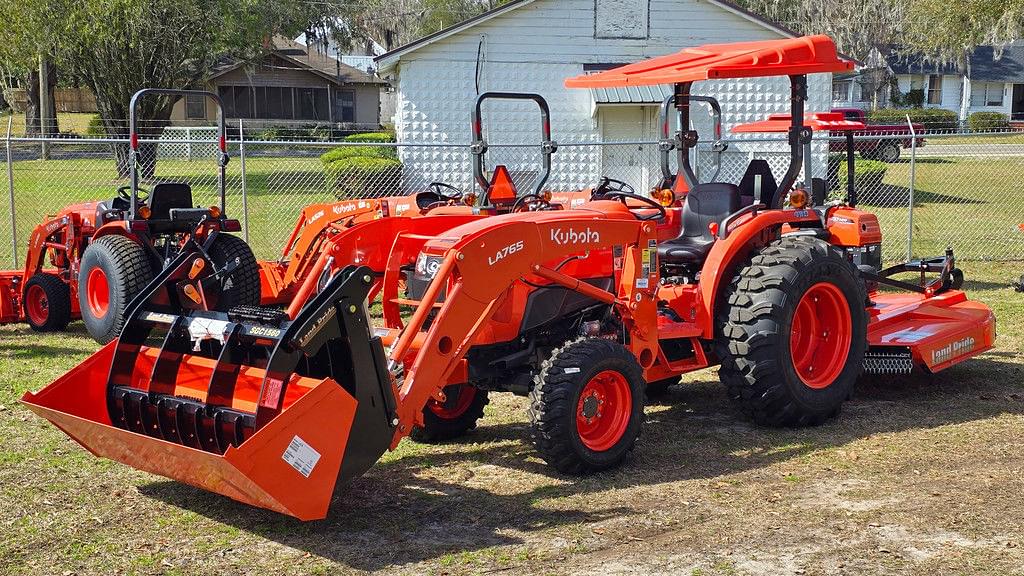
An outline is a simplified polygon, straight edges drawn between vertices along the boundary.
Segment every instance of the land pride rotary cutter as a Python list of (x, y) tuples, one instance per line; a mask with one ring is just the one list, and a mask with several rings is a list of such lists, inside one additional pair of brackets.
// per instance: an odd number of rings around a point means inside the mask
[[(767, 173), (735, 184), (698, 181), (688, 161), (698, 135), (685, 128), (677, 138), (680, 184), (656, 191), (652, 198), (617, 189), (570, 209), (526, 211), (440, 224), (431, 233), (405, 233), (398, 218), (378, 220), (379, 234), (368, 234), (364, 260), (336, 262), (323, 285), (297, 299), (286, 312), (255, 308), (216, 313), (177, 296), (204, 274), (203, 253), (185, 249), (134, 303), (121, 337), (24, 402), (95, 454), (303, 519), (324, 518), (335, 487), (359, 475), (415, 429), (480, 415), (470, 408), (489, 390), (529, 394), (533, 441), (541, 457), (560, 471), (574, 473), (617, 466), (634, 445), (642, 427), (645, 386), (717, 364), (729, 396), (757, 423), (792, 426), (821, 423), (838, 412), (862, 372), (906, 372), (916, 365), (939, 371), (990, 348), (996, 335), (992, 312), (954, 287), (953, 255), (909, 267), (938, 277), (918, 284), (898, 281), (875, 260), (881, 239), (877, 218), (857, 208), (854, 190), (846, 201), (827, 202), (796, 182), (812, 131), (803, 121), (807, 74), (849, 70), (827, 36), (750, 43), (709, 45), (565, 82), (570, 87), (675, 84), (674, 104), (688, 127), (691, 84), (696, 81), (783, 75), (790, 78), (792, 113), (787, 130), (792, 159), (777, 187)], [(384, 318), (376, 322), (368, 313), (368, 296), (379, 290)], [(905, 289), (905, 293), (878, 290), (883, 282)]]

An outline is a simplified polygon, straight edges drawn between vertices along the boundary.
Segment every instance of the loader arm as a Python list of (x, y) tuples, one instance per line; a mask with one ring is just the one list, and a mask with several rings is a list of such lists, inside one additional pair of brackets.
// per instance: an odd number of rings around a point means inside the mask
[[(638, 358), (652, 357), (657, 345), (654, 315), (657, 268), (649, 266), (647, 282), (637, 282), (644, 251), (654, 240), (656, 232), (653, 223), (637, 220), (616, 202), (593, 202), (597, 209), (588, 209), (489, 218), (488, 225), (463, 234), (472, 224), (458, 228), (426, 244), (425, 250), (444, 254), (444, 259), (411, 320), (390, 349), (391, 368), (406, 365), (405, 377), (398, 391), (398, 428), (392, 443), (393, 448), (416, 424), (422, 424), (422, 410), (431, 398), (443, 400), (443, 387), (466, 353), (481, 328), (489, 322), (496, 307), (513, 284), (527, 277), (562, 285), (614, 306), (633, 336), (631, 344)], [(614, 247), (623, 245), (625, 258), (615, 293), (607, 292), (557, 273), (550, 265), (571, 255)], [(438, 295), (443, 288), (448, 288), (445, 299), (422, 339), (417, 339)]]

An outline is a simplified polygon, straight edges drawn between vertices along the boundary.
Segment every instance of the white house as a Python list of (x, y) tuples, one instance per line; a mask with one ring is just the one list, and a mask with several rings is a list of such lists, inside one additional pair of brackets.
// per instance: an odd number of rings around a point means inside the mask
[[(965, 120), (974, 112), (982, 111), (1003, 113), (1015, 121), (1024, 121), (1024, 42), (1016, 42), (1000, 49), (990, 46), (978, 46), (969, 57), (966, 71), (954, 65), (931, 63), (920, 57), (902, 55), (887, 48), (888, 55), (882, 59), (880, 67), (896, 79), (896, 86), (900, 94), (905, 95), (915, 89), (923, 92), (925, 107), (946, 109), (957, 113), (961, 120)], [(848, 78), (836, 78), (833, 83), (833, 106), (855, 106), (865, 108), (871, 106), (873, 93), (870, 89), (865, 89), (864, 73)], [(886, 90), (879, 90), (877, 105), (886, 105)]]
[[(466, 143), (470, 141), (469, 113), (478, 94), (488, 91), (536, 92), (547, 98), (551, 108), (553, 138), (559, 142), (652, 141), (657, 139), (657, 107), (672, 87), (637, 90), (580, 90), (564, 88), (563, 79), (590, 71), (598, 71), (703, 44), (794, 37), (795, 33), (724, 0), (514, 0), (507, 4), (377, 57), (378, 73), (397, 89), (397, 105), (394, 122), (400, 143)], [(622, 178), (642, 190), (658, 179), (656, 145), (562, 147), (557, 151), (550, 188), (563, 189), (591, 184), (601, 175)], [(789, 88), (787, 79), (755, 79), (739, 81), (697, 83), (694, 92), (716, 95), (722, 104), (725, 126), (762, 119), (772, 112), (788, 111)], [(407, 170), (422, 174), (425, 180), (441, 180), (465, 187), (470, 185), (469, 156), (462, 150), (411, 147), (400, 149)], [(530, 104), (486, 104), (484, 122), (489, 142), (540, 143), (538, 115)], [(539, 157), (514, 154), (506, 149), (491, 148), (489, 163), (508, 163), (514, 177), (535, 174)], [(830, 74), (810, 77), (809, 110), (826, 110), (830, 101)], [(737, 181), (750, 155), (734, 145), (730, 151), (743, 166), (732, 170), (731, 177)], [(710, 117), (696, 113), (695, 121), (703, 136), (710, 137)], [(783, 157), (778, 156), (780, 176)]]

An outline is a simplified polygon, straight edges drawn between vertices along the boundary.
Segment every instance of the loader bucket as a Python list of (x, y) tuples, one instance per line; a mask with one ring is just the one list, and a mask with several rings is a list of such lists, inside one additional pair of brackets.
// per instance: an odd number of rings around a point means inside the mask
[(219, 313), (200, 309), (172, 315), (183, 282), (201, 285), (202, 277), (190, 278), (196, 258), (205, 259), (201, 251), (188, 251), (172, 262), (132, 304), (122, 336), (37, 393), (26, 393), (22, 400), (33, 412), (53, 423), (93, 454), (304, 520), (324, 518), (336, 486), (362, 474), (383, 454), (393, 440), (394, 393), (380, 339), (372, 335), (365, 299), (374, 279), (368, 268), (347, 266), (291, 320), (277, 310), (250, 307)]

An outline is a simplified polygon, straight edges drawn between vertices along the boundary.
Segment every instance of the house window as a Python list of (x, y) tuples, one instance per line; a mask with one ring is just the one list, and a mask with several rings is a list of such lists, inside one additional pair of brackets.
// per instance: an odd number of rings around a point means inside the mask
[(326, 88), (313, 88), (229, 86), (219, 86), (218, 92), (224, 103), (224, 114), (229, 118), (330, 121), (330, 111), (328, 105), (328, 93)]
[(1004, 85), (1001, 83), (976, 82), (971, 84), (971, 107), (996, 106), (1003, 106), (1003, 101)]
[(847, 80), (843, 81), (833, 81), (832, 88), (832, 100), (836, 102), (845, 102), (849, 101), (849, 94), (851, 86), (851, 81)]
[(207, 115), (206, 104), (206, 97), (202, 95), (188, 94), (185, 98), (185, 113), (186, 119), (206, 119)]
[(328, 107), (328, 96), (326, 88), (296, 88), (294, 96), (295, 108), (295, 115), (296, 119), (306, 120), (325, 121), (330, 120), (330, 115)]
[(594, 24), (594, 38), (623, 39), (647, 39), (649, 32), (649, 0), (594, 0), (595, 13)]
[(942, 75), (928, 75), (927, 102), (928, 104), (937, 105), (941, 105), (942, 101)]
[(350, 90), (340, 90), (335, 93), (336, 104), (335, 113), (335, 120), (342, 122), (355, 122), (355, 92)]

